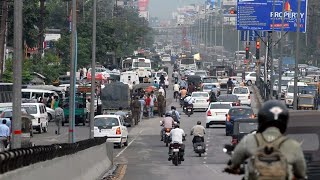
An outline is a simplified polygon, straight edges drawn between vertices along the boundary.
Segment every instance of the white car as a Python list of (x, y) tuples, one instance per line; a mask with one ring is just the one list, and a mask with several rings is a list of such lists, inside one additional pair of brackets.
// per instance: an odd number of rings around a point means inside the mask
[(231, 107), (232, 107), (232, 104), (229, 102), (211, 102), (206, 113), (206, 128), (209, 128), (211, 124), (212, 125), (225, 125), (226, 117), (226, 115)]
[(250, 85), (255, 84), (256, 80), (256, 72), (245, 72), (245, 81), (248, 86), (252, 86)]
[(40, 133), (49, 131), (48, 130), (48, 114), (46, 108), (46, 106), (42, 103), (22, 103), (21, 107), (25, 109), (26, 110), (28, 114), (32, 115), (35, 119), (32, 120), (32, 125), (33, 129), (37, 130)]
[(110, 142), (113, 143), (119, 147), (120, 147), (121, 149), (122, 145), (127, 146), (128, 144), (128, 132), (127, 128), (128, 124), (124, 122), (124, 118), (119, 115), (96, 115), (94, 119), (94, 137), (108, 137), (106, 142)]
[[(287, 107), (293, 106), (294, 90), (294, 82), (288, 82), (286, 94), (285, 92), (285, 103)], [(298, 82), (297, 84), (298, 90), (298, 95), (304, 87), (309, 86), (304, 82)]]
[(207, 92), (193, 92), (191, 96), (194, 99), (193, 108), (194, 111), (206, 111), (208, 107), (209, 103), (209, 93)]
[(243, 105), (251, 106), (251, 93), (248, 87), (244, 86), (239, 86), (241, 87), (234, 87), (232, 93), (234, 95), (236, 95), (241, 102), (242, 106)]

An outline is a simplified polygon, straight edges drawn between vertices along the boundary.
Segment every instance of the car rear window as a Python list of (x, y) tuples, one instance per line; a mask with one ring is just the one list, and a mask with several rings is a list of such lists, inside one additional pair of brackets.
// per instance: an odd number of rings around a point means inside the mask
[(229, 115), (234, 116), (251, 116), (253, 113), (252, 109), (244, 108), (236, 108), (234, 109), (230, 109), (229, 114)]
[(208, 97), (209, 96), (208, 93), (194, 93), (193, 92), (192, 97)]
[(250, 133), (257, 130), (258, 128), (258, 123), (239, 123), (239, 128), (238, 126), (239, 130), (239, 133)]
[(217, 85), (205, 85), (204, 84), (203, 89), (210, 89), (210, 90), (217, 87), (215, 86)]
[(234, 90), (234, 94), (248, 94), (248, 89), (246, 88), (235, 88)]
[(203, 78), (203, 83), (218, 83), (218, 80), (214, 78)]
[(104, 117), (102, 118), (95, 118), (94, 125), (95, 126), (97, 127), (108, 128), (116, 126), (119, 126), (119, 122), (117, 118), (111, 117)]
[(211, 104), (210, 107), (210, 109), (230, 109), (231, 108), (230, 104)]
[(236, 95), (230, 96), (225, 96), (221, 95), (216, 99), (220, 102), (235, 102), (239, 99), (238, 98)]
[(21, 107), (24, 108), (27, 112), (29, 114), (37, 114), (37, 106), (35, 105), (25, 105)]

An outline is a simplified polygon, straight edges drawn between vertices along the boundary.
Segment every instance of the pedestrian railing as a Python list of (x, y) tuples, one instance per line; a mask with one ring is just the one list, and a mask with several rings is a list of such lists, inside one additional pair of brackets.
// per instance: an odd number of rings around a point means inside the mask
[(94, 146), (100, 145), (106, 142), (107, 137), (103, 137), (99, 138), (89, 139), (74, 143), (70, 143), (56, 144), (41, 146), (36, 146), (28, 148), (15, 149), (13, 150), (2, 152), (0, 154), (0, 174), (20, 168), (26, 166), (43, 161), (51, 160), (52, 159), (63, 156), (76, 153)]

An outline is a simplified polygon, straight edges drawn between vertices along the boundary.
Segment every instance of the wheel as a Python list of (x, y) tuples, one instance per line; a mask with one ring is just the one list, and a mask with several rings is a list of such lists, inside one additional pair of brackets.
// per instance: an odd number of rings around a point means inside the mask
[(188, 117), (190, 117), (190, 114), (188, 114)]
[(38, 129), (39, 134), (41, 134), (43, 131), (42, 125), (40, 125)]
[(43, 128), (43, 132), (48, 132), (48, 123), (45, 128), (44, 126)]
[(207, 124), (206, 122), (206, 128), (209, 128), (210, 127), (208, 122)]
[(252, 81), (250, 79), (248, 82), (247, 80), (247, 85), (250, 86), (252, 85)]
[(48, 120), (50, 123), (53, 119), (52, 120), (52, 115), (50, 114), (48, 114)]
[(127, 135), (126, 142), (124, 142), (124, 146), (128, 146), (128, 137)]
[(178, 166), (178, 162), (179, 164), (178, 160), (179, 162), (178, 157), (177, 155), (174, 155), (172, 159), (172, 163), (176, 166)]
[(199, 154), (199, 156), (200, 158), (202, 154), (201, 153), (197, 153)]

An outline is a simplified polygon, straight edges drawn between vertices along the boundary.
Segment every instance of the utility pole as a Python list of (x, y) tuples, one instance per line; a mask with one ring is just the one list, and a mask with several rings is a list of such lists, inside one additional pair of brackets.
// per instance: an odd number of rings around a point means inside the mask
[(45, 0), (40, 0), (40, 10), (39, 27), (39, 36), (38, 49), (38, 53), (41, 60), (42, 56), (42, 55), (44, 51), (43, 42), (44, 44), (44, 24), (43, 20), (45, 15)]
[(297, 100), (298, 90), (297, 83), (298, 85), (298, 75), (299, 71), (298, 66), (300, 53), (299, 48), (300, 48), (299, 44), (300, 34), (300, 22), (301, 4), (301, 0), (298, 0), (298, 11), (297, 20), (296, 37), (296, 41), (295, 58), (295, 65), (294, 82), (294, 92), (293, 105), (293, 109), (296, 110), (297, 110), (297, 106), (298, 102)]
[(8, 5), (7, 0), (3, 0), (2, 7), (1, 25), (0, 37), (0, 79), (2, 79), (4, 68), (4, 64), (5, 56), (4, 58), (5, 50), (5, 45), (6, 31), (7, 27), (8, 9)]
[(96, 51), (96, 14), (97, 4), (97, 0), (93, 0), (93, 22), (92, 45), (92, 53), (91, 72), (91, 86), (90, 111), (91, 112), (90, 115), (90, 137), (91, 139), (94, 138), (94, 112), (95, 112), (94, 108), (95, 90), (95, 77)]
[(74, 132), (75, 128), (75, 98), (76, 92), (75, 94), (76, 88), (75, 89), (76, 81), (76, 75), (75, 77), (76, 71), (77, 51), (77, 42), (76, 44), (77, 36), (77, 29), (76, 31), (77, 23), (77, 0), (72, 0), (72, 10), (71, 39), (71, 50), (70, 69), (70, 89), (69, 104), (70, 108), (69, 119), (69, 143), (74, 143), (75, 141), (75, 136)]
[(272, 27), (271, 36), (272, 38), (271, 40), (269, 46), (272, 46), (269, 48), (267, 48), (271, 51), (268, 53), (270, 58), (268, 58), (269, 60), (270, 66), (269, 70), (270, 68), (270, 84), (269, 82), (270, 91), (268, 92), (270, 92), (269, 96), (270, 94), (270, 99), (272, 99), (273, 95), (273, 86), (274, 80), (273, 76), (274, 72), (273, 61), (273, 41), (272, 39), (273, 39), (274, 31), (275, 12), (275, 8), (276, 4), (275, 0), (273, 0), (273, 10)]
[(12, 149), (16, 149), (21, 147), (21, 98), (22, 76), (22, 72), (23, 50), (22, 44), (23, 40), (22, 36), (23, 26), (23, 15), (22, 17), (23, 11), (23, 1), (21, 0), (15, 0), (14, 3), (14, 53), (13, 62), (14, 66), (13, 71), (13, 110), (12, 117), (14, 120), (12, 123), (12, 136), (11, 147)]
[(283, 40), (282, 42), (284, 27), (284, 18), (285, 4), (285, 0), (283, 0), (282, 5), (283, 5), (282, 10), (282, 21), (281, 25), (280, 42), (280, 56), (278, 65), (279, 70), (278, 75), (279, 73), (278, 82), (278, 100), (281, 100), (281, 88), (282, 74), (282, 70), (283, 54)]

